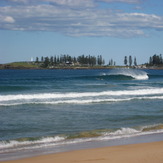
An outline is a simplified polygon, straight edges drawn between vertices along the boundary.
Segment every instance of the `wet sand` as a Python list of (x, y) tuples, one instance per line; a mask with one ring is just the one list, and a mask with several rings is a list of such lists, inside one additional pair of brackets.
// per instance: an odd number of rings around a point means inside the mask
[(163, 163), (163, 141), (158, 142), (146, 143), (136, 144), (126, 145), (107, 147), (91, 149), (80, 150), (67, 152), (54, 154), (45, 155), (17, 160), (5, 161), (0, 162), (3, 163), (46, 163), (92, 163), (109, 163), (107, 162), (114, 163)]

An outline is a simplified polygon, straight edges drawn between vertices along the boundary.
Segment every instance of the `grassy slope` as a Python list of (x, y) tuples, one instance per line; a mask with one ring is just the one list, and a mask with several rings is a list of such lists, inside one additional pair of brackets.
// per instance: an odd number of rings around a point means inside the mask
[[(41, 65), (38, 65), (33, 62), (12, 62), (14, 63), (2, 64), (0, 65), (0, 69), (41, 69), (43, 68), (39, 66)], [(127, 66), (92, 66), (94, 67), (87, 66), (89, 67), (85, 66), (67, 66), (60, 65), (52, 67), (55, 69), (96, 69), (111, 68), (124, 68)], [(155, 66), (157, 67), (149, 67), (147, 68), (158, 69), (163, 69), (163, 65), (162, 67)]]
[[(0, 69), (41, 69), (43, 68), (38, 65), (32, 62), (14, 62), (12, 63), (11, 63), (0, 65)], [(110, 66), (92, 66), (94, 67), (87, 66), (89, 67), (85, 66), (67, 66), (69, 65), (65, 66), (63, 65), (59, 65), (57, 66), (52, 67), (55, 69), (63, 69), (61, 68), (68, 69), (81, 69), (79, 68), (84, 69), (89, 69), (93, 68), (94, 69), (109, 68), (115, 68), (119, 66), (116, 66), (108, 67)]]
[(35, 63), (29, 62), (14, 62), (12, 63), (4, 64), (0, 66), (0, 69), (35, 69), (39, 68), (39, 66), (34, 64)]
[(15, 62), (8, 64), (12, 67), (18, 67), (31, 68), (37, 68), (39, 67), (31, 62)]

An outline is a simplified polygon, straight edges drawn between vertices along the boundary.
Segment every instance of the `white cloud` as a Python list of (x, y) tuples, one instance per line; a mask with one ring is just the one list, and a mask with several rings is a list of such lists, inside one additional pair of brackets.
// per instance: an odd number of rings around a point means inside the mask
[(89, 3), (91, 4), (96, 1), (100, 1), (98, 2), (103, 1), (108, 3), (112, 2), (116, 2), (131, 3), (139, 3), (143, 0), (39, 0), (39, 1), (35, 0), (1, 0), (4, 1), (18, 3), (39, 3), (41, 1), (44, 2), (51, 2), (63, 5), (72, 4), (70, 5), (75, 4), (73, 5), (80, 4)]
[[(0, 6), (0, 29), (16, 30), (37, 31), (50, 31), (62, 33), (66, 35), (73, 36), (98, 36), (126, 37), (145, 36), (148, 29), (159, 30), (163, 30), (163, 17), (152, 14), (138, 13), (128, 13), (106, 9), (99, 8), (89, 0), (53, 0), (44, 0), (44, 2), (50, 2), (54, 4), (49, 3), (39, 4), (11, 6)], [(129, 0), (115, 0), (118, 1), (123, 1), (127, 3)], [(26, 4), (27, 0), (21, 0), (20, 0), (22, 2)], [(83, 1), (86, 2), (90, 2), (92, 3), (84, 4)], [(101, 0), (104, 1), (111, 2), (111, 0)], [(138, 2), (138, 0), (132, 0), (132, 2)], [(31, 2), (35, 0), (28, 0)], [(11, 0), (16, 2), (17, 0)], [(83, 8), (85, 4), (86, 8)]]
[(14, 18), (10, 16), (6, 16), (4, 19), (4, 22), (9, 23), (14, 23), (15, 22)]
[(131, 4), (134, 3), (132, 4), (136, 3), (134, 4), (139, 3), (143, 0), (100, 0), (98, 1), (108, 2), (106, 3), (115, 2), (128, 3), (130, 4), (131, 2)]
[(45, 1), (56, 4), (65, 6), (80, 7), (94, 7), (94, 5), (93, 0), (45, 0)]
[(44, 4), (57, 5), (71, 7), (94, 7), (95, 5), (94, 0), (38, 0), (40, 1), (34, 0), (1, 0), (3, 1), (10, 2), (8, 3), (13, 3), (21, 5), (26, 5), (28, 4), (33, 5)]

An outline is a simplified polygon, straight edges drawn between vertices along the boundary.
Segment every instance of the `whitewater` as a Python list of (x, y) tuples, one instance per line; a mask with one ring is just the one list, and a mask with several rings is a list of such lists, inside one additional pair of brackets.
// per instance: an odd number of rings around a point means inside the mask
[[(79, 93), (75, 92), (62, 94), (58, 93), (54, 93), (32, 94), (26, 94), (6, 95), (0, 95), (0, 105), (3, 106), (15, 105), (32, 104), (52, 104), (71, 103), (78, 103), (76, 104), (83, 103), (90, 103), (97, 102), (95, 103), (101, 102), (105, 102), (123, 101), (141, 99), (162, 99), (163, 97), (163, 96), (157, 96), (163, 94), (163, 88), (159, 89), (160, 88), (149, 88), (151, 89), (146, 89), (118, 91), (112, 91), (94, 92)], [(120, 97), (122, 96), (127, 96), (124, 98)], [(144, 95), (149, 95), (147, 96), (142, 96)], [(119, 96), (119, 98), (116, 97)], [(89, 101), (88, 99), (89, 97)]]
[(67, 151), (77, 149), (124, 144), (139, 142), (149, 142), (157, 140), (162, 140), (163, 134), (163, 70), (157, 70), (119, 69), (104, 69), (84, 70), (0, 70), (0, 133), (0, 160), (6, 160), (37, 155), (41, 153), (51, 153)]

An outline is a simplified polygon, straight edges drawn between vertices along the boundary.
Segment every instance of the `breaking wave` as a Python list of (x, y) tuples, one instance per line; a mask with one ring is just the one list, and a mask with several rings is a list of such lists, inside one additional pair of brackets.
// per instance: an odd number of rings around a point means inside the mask
[(112, 77), (116, 77), (115, 76), (122, 79), (122, 78), (126, 77), (130, 77), (137, 80), (147, 80), (149, 78), (147, 73), (145, 71), (134, 69), (115, 69), (111, 70), (108, 74), (104, 74), (104, 75), (108, 75)]
[(27, 104), (81, 104), (92, 103), (111, 102), (117, 102), (135, 100), (146, 100), (159, 99), (163, 99), (163, 88), (152, 88), (148, 89), (128, 90), (111, 91), (95, 92), (87, 92), (81, 93), (83, 92), (59, 93), (53, 93), (25, 94), (5, 95), (0, 95), (0, 106), (20, 105)]
[(47, 137), (33, 138), (21, 138), (13, 140), (8, 140), (0, 141), (0, 153), (9, 152), (11, 152), (23, 150), (28, 150), (42, 148), (53, 147), (62, 145), (75, 144), (85, 142), (96, 141), (111, 140), (129, 137), (133, 137), (135, 136), (152, 134), (157, 133), (163, 133), (163, 127), (162, 123), (157, 125), (145, 126), (140, 127), (128, 128), (110, 129), (96, 130), (83, 132), (79, 133), (75, 133), (70, 135), (60, 135)]
[(33, 104), (46, 104), (44, 105), (48, 104), (50, 105), (65, 104), (87, 104), (98, 103), (113, 102), (122, 102), (134, 100), (157, 100), (155, 99), (162, 100), (163, 98), (163, 96), (153, 96), (151, 97), (138, 97), (126, 98), (122, 98), (112, 99), (114, 98), (106, 99), (100, 99), (84, 100), (61, 100), (50, 102), (51, 101), (33, 102), (35, 101), (31, 102), (18, 102), (12, 103), (0, 104), (0, 106), (11, 106), (18, 105)]

